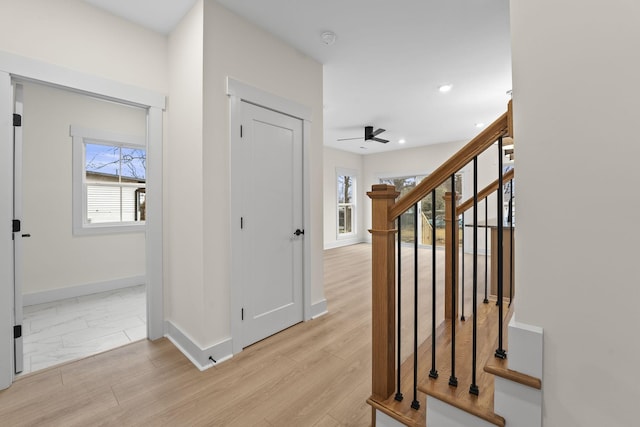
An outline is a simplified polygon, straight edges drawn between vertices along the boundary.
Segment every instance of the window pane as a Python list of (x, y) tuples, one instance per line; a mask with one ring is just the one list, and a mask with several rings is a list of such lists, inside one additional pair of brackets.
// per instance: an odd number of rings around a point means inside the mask
[(121, 204), (121, 190), (120, 186), (97, 186), (87, 185), (87, 223), (94, 223), (120, 222), (121, 218), (120, 208)]
[(355, 177), (351, 176), (339, 175), (337, 180), (338, 184), (338, 203), (353, 203), (353, 188), (355, 184)]
[(97, 144), (86, 143), (85, 146), (85, 169), (87, 173), (87, 179), (93, 178), (104, 177), (116, 178), (115, 181), (118, 181), (120, 162), (120, 147)]
[[(144, 186), (146, 179), (146, 153), (145, 149), (139, 149), (108, 145), (85, 143), (85, 181), (87, 185), (87, 223), (111, 223), (145, 221), (145, 190)], [(130, 186), (125, 184), (140, 184), (137, 186)]]
[(133, 178), (142, 182), (144, 182), (146, 175), (146, 151), (143, 149), (135, 149), (122, 147), (121, 152), (122, 159), (121, 164), (121, 173), (122, 177)]
[(338, 230), (339, 234), (349, 234), (354, 232), (353, 227), (354, 207), (351, 205), (344, 205), (338, 207)]
[(146, 188), (138, 188), (136, 191), (136, 214), (135, 221), (146, 221)]

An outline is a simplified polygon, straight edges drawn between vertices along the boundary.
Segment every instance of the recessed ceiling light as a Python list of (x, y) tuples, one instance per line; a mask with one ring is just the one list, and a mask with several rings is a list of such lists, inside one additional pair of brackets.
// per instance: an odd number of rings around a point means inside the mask
[(439, 87), (439, 91), (443, 93), (449, 92), (452, 89), (453, 85), (451, 84), (444, 84)]
[(405, 139), (401, 139), (397, 142), (400, 144), (404, 144), (406, 141)]
[(479, 123), (475, 123), (475, 127), (477, 128), (481, 128), (485, 126), (485, 124), (481, 122), (477, 122)]
[(336, 35), (334, 32), (330, 31), (326, 31), (321, 33), (320, 37), (324, 44), (329, 45), (330, 45), (334, 44), (336, 39)]

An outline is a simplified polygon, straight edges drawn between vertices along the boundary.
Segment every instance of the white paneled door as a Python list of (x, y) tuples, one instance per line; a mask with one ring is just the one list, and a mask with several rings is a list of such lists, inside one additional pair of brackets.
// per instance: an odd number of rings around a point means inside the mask
[(242, 341), (245, 347), (303, 320), (303, 239), (302, 160), (302, 120), (248, 103), (242, 102), (241, 154), (243, 166), (241, 231), (242, 239)]

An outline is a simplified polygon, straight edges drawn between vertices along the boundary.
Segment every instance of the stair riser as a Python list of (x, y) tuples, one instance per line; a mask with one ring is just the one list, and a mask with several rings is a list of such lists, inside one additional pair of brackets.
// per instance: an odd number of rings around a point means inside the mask
[(536, 389), (499, 377), (495, 377), (494, 410), (504, 418), (507, 426), (526, 427), (540, 427), (542, 424), (542, 395), (541, 390)]
[(448, 404), (433, 397), (429, 396), (427, 399), (427, 423), (428, 427), (495, 427), (495, 425)]

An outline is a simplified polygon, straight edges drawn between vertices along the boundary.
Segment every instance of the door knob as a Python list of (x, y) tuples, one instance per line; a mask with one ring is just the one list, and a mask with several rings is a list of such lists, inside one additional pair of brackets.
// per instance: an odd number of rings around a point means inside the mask
[(294, 233), (295, 237), (296, 236), (304, 235), (304, 230), (296, 229), (296, 231)]

